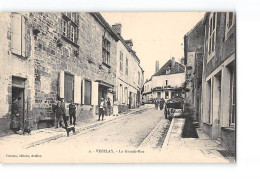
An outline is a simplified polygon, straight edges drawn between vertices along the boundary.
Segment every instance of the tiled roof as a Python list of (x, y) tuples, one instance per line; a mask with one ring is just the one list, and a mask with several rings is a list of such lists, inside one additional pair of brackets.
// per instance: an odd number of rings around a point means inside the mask
[(172, 69), (172, 60), (168, 60), (153, 76), (167, 75), (166, 74), (167, 67), (168, 68), (170, 68), (171, 72), (170, 70), (170, 74), (183, 73), (185, 72), (185, 67), (179, 63), (178, 62), (174, 62), (174, 66)]

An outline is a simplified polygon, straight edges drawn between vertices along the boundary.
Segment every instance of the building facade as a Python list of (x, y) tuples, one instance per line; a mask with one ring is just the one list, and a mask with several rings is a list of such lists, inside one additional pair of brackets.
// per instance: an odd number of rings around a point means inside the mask
[(204, 50), (202, 84), (202, 101), (201, 105), (202, 113), (202, 119), (200, 125), (203, 131), (208, 134), (211, 138), (220, 140), (223, 147), (230, 151), (235, 152), (236, 148), (236, 25), (235, 14), (232, 12), (214, 12), (206, 14), (204, 18), (205, 35)]
[(143, 96), (145, 101), (143, 102), (149, 103), (149, 101), (152, 101), (156, 99), (162, 99), (167, 100), (176, 97), (184, 97), (184, 93), (185, 73), (185, 67), (179, 63), (175, 62), (174, 58), (173, 58), (168, 61), (152, 76), (150, 80), (146, 81), (144, 85), (144, 89)]
[(186, 67), (186, 93), (185, 102), (191, 105), (195, 112), (194, 115), (194, 120), (197, 121), (201, 118), (201, 111), (200, 107), (201, 101), (201, 97), (202, 89), (201, 91), (202, 79), (203, 60), (204, 44), (205, 28), (203, 22), (203, 20), (201, 20), (184, 36), (184, 63)]
[(138, 107), (142, 103), (141, 93), (143, 85), (144, 72), (140, 65), (140, 61), (136, 54), (136, 53), (133, 49), (133, 44), (132, 40), (124, 40), (121, 34), (122, 24), (116, 24), (111, 26), (119, 37), (119, 41), (117, 43), (117, 58), (116, 79), (116, 100), (118, 103), (119, 113), (127, 111), (130, 109)]
[(10, 125), (12, 112), (12, 99), (18, 99), (18, 106), (22, 127), (26, 120), (33, 129), (53, 126), (54, 118), (52, 107), (56, 100), (60, 98), (64, 98), (67, 111), (69, 102), (73, 99), (77, 106), (77, 116), (78, 120), (84, 120), (92, 117), (96, 114), (98, 102), (101, 97), (113, 96), (116, 83), (116, 60), (117, 46), (116, 44), (119, 39), (104, 19), (99, 13), (34, 13), (0, 13), (0, 30), (2, 35), (1, 37), (1, 67), (0, 90), (1, 94), (0, 103), (0, 135), (7, 135), (10, 131)]

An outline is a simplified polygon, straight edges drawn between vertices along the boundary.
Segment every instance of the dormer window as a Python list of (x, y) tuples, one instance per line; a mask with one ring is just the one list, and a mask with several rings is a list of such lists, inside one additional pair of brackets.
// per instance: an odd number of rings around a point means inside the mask
[(170, 68), (169, 66), (166, 70), (166, 74), (170, 74), (171, 69)]

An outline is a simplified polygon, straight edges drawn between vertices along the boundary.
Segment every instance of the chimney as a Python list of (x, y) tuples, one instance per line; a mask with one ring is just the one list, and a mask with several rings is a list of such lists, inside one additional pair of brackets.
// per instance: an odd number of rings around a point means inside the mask
[(131, 50), (133, 45), (132, 39), (128, 40), (125, 40), (125, 42), (130, 48)]
[(156, 60), (155, 67), (155, 73), (159, 71), (159, 62), (160, 61)]
[(112, 29), (117, 33), (115, 34), (121, 35), (121, 30), (122, 26), (121, 23), (117, 23), (113, 25), (112, 24)]
[(175, 58), (173, 56), (171, 59), (171, 69), (175, 68), (174, 67), (175, 62)]

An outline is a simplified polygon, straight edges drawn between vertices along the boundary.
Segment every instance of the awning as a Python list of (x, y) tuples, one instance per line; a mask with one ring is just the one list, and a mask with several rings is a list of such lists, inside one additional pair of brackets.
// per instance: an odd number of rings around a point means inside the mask
[(106, 82), (102, 80), (98, 80), (94, 81), (99, 83), (99, 85), (109, 88), (113, 88), (114, 86), (114, 85)]

